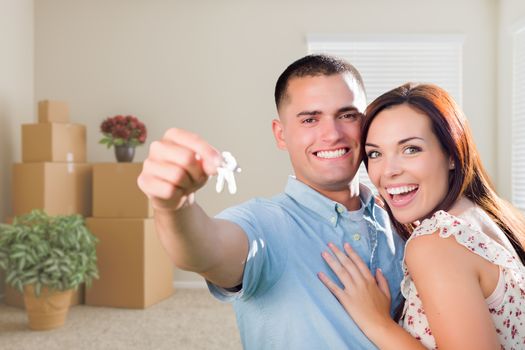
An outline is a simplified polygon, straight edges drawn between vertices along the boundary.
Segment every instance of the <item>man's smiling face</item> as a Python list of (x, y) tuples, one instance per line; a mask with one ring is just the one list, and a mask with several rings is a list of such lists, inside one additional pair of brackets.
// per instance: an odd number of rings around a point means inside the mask
[(289, 81), (286, 91), (286, 96), (279, 108), (280, 120), (274, 120), (273, 129), (279, 148), (288, 150), (296, 178), (321, 193), (346, 190), (357, 172), (361, 159), (360, 139), (361, 133), (361, 121), (366, 102), (364, 93), (358, 83), (348, 74), (336, 74), (327, 76), (323, 75), (315, 76), (295, 77)]

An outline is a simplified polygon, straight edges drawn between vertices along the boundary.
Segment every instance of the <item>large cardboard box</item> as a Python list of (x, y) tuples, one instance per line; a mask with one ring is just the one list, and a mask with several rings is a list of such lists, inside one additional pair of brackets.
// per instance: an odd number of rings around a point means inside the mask
[(153, 216), (153, 211), (149, 200), (143, 192), (138, 188), (137, 179), (142, 169), (142, 163), (99, 163), (93, 165), (93, 216), (99, 218), (147, 218)]
[(86, 222), (88, 229), (100, 239), (97, 248), (97, 255), (99, 274), (100, 278), (94, 280), (90, 288), (86, 288), (86, 296), (85, 301), (87, 305), (126, 308), (145, 308), (169, 297), (173, 292), (173, 280), (174, 266), (161, 244), (155, 231), (153, 219), (126, 219), (88, 218)]
[(38, 102), (38, 123), (49, 123), (54, 122), (65, 123), (69, 122), (69, 108), (66, 102), (58, 101), (43, 100)]
[(41, 123), (37, 124), (22, 124), (22, 162), (86, 162), (86, 129), (84, 125), (67, 123)]
[[(4, 302), (7, 305), (21, 308), (25, 308), (24, 299), (23, 294), (14, 288), (8, 285), (5, 285)], [(78, 289), (73, 293), (70, 306), (78, 305), (84, 303), (84, 286), (83, 284), (78, 287)]]
[(12, 195), (13, 215), (15, 216), (27, 213), (34, 209), (41, 209), (51, 215), (61, 215), (80, 214), (85, 217), (91, 216), (92, 199), (92, 168), (91, 164), (69, 163), (46, 163), (25, 163), (13, 165)]

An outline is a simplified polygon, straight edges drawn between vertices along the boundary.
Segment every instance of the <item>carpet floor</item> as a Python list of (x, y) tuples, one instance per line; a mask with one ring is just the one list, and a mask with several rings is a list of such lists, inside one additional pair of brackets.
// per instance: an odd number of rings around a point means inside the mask
[(169, 298), (144, 310), (135, 310), (77, 305), (70, 309), (64, 327), (48, 331), (31, 331), (27, 326), (27, 317), (24, 310), (0, 304), (0, 350), (17, 349), (21, 350), (38, 349), (54, 350), (73, 349), (79, 350), (106, 349), (118, 350), (123, 349), (152, 349), (187, 350), (242, 349), (233, 311), (231, 305), (218, 302), (204, 289), (179, 289)]

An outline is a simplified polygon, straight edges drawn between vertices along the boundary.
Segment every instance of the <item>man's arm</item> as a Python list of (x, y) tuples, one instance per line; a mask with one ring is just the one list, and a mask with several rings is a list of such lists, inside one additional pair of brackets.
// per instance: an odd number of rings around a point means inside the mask
[(210, 176), (216, 174), (222, 160), (218, 151), (196, 135), (180, 129), (169, 129), (161, 140), (152, 143), (141, 173), (137, 181), (139, 187), (151, 200), (154, 211), (154, 217), (159, 237), (168, 254), (179, 268), (196, 272), (215, 284), (225, 288), (237, 286), (242, 280), (244, 264), (248, 251), (248, 243), (246, 235), (240, 227), (228, 221), (210, 218), (194, 200), (194, 193), (204, 185)]

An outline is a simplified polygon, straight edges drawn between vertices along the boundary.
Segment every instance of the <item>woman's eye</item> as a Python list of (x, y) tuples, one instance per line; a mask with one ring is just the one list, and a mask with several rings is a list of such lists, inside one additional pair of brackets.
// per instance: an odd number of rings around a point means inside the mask
[(380, 153), (377, 151), (371, 151), (367, 153), (367, 157), (370, 159), (374, 159), (380, 156)]
[(413, 146), (408, 146), (410, 147), (406, 147), (404, 151), (405, 154), (413, 154), (417, 153), (421, 151), (421, 148)]

